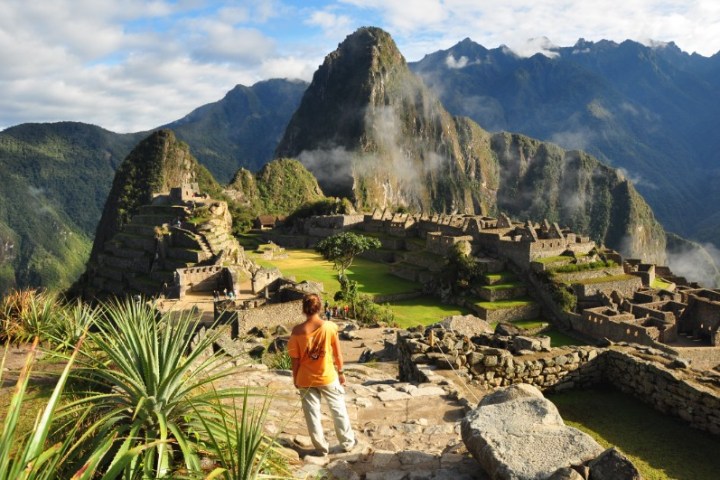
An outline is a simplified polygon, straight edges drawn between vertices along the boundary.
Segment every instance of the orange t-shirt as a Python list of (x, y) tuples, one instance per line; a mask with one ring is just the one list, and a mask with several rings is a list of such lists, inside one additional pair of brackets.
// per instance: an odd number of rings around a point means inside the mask
[(326, 321), (313, 332), (306, 334), (294, 334), (289, 338), (288, 347), (289, 357), (299, 359), (299, 367), (296, 381), (298, 387), (311, 387), (328, 385), (339, 378), (334, 366), (333, 345), (336, 341), (338, 329), (336, 324)]

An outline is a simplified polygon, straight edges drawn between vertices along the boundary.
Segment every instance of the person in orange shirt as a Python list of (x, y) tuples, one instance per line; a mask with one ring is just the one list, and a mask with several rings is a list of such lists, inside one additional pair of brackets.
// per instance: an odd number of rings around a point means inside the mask
[(299, 389), (302, 400), (302, 407), (311, 440), (320, 455), (329, 454), (329, 446), (324, 436), (320, 416), (321, 398), (325, 398), (329, 406), (337, 437), (344, 451), (352, 451), (357, 444), (348, 415), (344, 395), (345, 378), (343, 372), (343, 360), (338, 337), (338, 328), (335, 323), (322, 320), (319, 314), (323, 306), (318, 295), (310, 294), (304, 296), (301, 308), (307, 319), (294, 327), (288, 345), (288, 352), (292, 362), (292, 370), (295, 387)]

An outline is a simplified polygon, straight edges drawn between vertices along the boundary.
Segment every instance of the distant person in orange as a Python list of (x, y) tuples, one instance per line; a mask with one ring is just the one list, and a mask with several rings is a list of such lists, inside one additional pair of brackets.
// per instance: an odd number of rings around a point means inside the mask
[(339, 345), (338, 328), (335, 323), (323, 320), (318, 313), (322, 311), (323, 305), (318, 295), (310, 294), (304, 296), (301, 308), (307, 319), (294, 327), (288, 345), (288, 351), (292, 361), (292, 370), (295, 387), (299, 389), (302, 399), (302, 407), (311, 439), (319, 455), (329, 454), (329, 446), (324, 436), (321, 421), (321, 398), (325, 398), (331, 413), (337, 437), (344, 451), (352, 451), (357, 444), (348, 415), (344, 395), (345, 378), (343, 371), (343, 360)]

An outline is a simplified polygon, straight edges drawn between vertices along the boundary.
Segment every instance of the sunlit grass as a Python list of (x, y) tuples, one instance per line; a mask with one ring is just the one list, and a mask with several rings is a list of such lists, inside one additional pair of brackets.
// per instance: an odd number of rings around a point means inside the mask
[(669, 479), (694, 480), (717, 479), (720, 471), (720, 438), (692, 428), (678, 419), (661, 414), (638, 400), (608, 387), (581, 391), (571, 391), (549, 396), (550, 400), (557, 405), (565, 422), (591, 435), (605, 448), (614, 445), (620, 448), (637, 466), (645, 480), (662, 480)]
[[(266, 267), (278, 267), (285, 276), (294, 276), (297, 281), (309, 281), (322, 282), (326, 293), (331, 296), (341, 288), (337, 278), (337, 271), (333, 269), (333, 264), (325, 259), (318, 253), (312, 250), (302, 249), (286, 249), (287, 258), (268, 260), (263, 259), (258, 255), (250, 255), (259, 264)], [(360, 258), (356, 258), (351, 267), (346, 272), (350, 279), (358, 282), (359, 293), (373, 295), (384, 295), (413, 292), (419, 290), (419, 285), (413, 282), (399, 278), (391, 274), (389, 265)]]
[(505, 300), (500, 300), (492, 302), (485, 301), (481, 301), (475, 302), (475, 305), (489, 310), (500, 309), (512, 308), (532, 305), (535, 303), (532, 299), (526, 298), (519, 298), (521, 299)]
[(405, 328), (418, 325), (429, 325), (440, 321), (446, 317), (456, 315), (466, 315), (470, 313), (469, 310), (459, 306), (442, 304), (439, 299), (424, 296), (418, 298), (390, 303), (389, 305), (395, 315), (395, 320), (399, 327)]
[(658, 290), (663, 289), (667, 289), (671, 287), (672, 283), (663, 280), (663, 279), (656, 277), (652, 283), (651, 287)]

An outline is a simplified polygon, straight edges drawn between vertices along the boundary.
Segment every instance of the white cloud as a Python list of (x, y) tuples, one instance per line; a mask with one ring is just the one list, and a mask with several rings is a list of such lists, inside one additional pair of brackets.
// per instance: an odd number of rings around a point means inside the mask
[[(343, 0), (308, 3), (274, 0), (110, 0), (3, 0), (0, 20), (0, 126), (32, 121), (76, 120), (97, 124), (120, 132), (147, 129), (181, 117), (199, 105), (219, 99), (238, 82), (247, 85), (266, 78), (279, 76), (309, 80), (323, 57), (357, 25), (377, 25), (391, 32), (407, 60), (416, 60), (426, 54), (449, 47), (468, 36), (489, 48), (504, 44), (521, 56), (539, 51), (552, 56), (552, 47), (543, 37), (552, 38), (558, 45), (572, 45), (580, 36), (592, 41), (603, 39), (675, 42), (683, 49), (709, 55), (720, 49), (720, 2), (713, 0), (611, 0), (604, 2), (576, 2), (568, 9), (566, 0), (488, 2), (473, 0)], [(466, 67), (473, 60), (460, 58), (447, 59), (449, 68)]]
[(308, 19), (305, 24), (317, 26), (323, 29), (326, 35), (337, 37), (346, 35), (350, 33), (351, 20), (349, 16), (343, 15), (338, 15), (328, 11), (316, 11), (311, 14), (309, 19)]
[(455, 59), (453, 55), (449, 54), (446, 59), (446, 66), (451, 69), (461, 69), (468, 65), (468, 59), (466, 56), (462, 56), (458, 59)]

